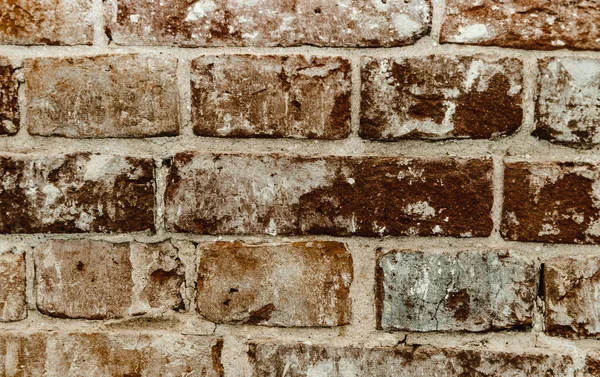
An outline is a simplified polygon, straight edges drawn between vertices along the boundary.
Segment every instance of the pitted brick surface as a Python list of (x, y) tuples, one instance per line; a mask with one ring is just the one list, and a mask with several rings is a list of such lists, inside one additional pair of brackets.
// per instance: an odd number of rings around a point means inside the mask
[(18, 91), (19, 85), (15, 71), (15, 70), (7, 59), (3, 57), (0, 57), (0, 135), (10, 135), (14, 134), (19, 130), (20, 118), (18, 100)]
[(8, 252), (0, 254), (0, 322), (6, 322), (22, 320), (27, 317), (26, 296), (26, 270), (25, 255)]

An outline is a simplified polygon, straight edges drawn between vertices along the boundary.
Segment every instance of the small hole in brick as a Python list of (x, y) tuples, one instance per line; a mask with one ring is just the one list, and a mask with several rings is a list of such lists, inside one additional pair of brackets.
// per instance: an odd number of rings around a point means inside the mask
[(322, 11), (320, 7), (318, 7), (314, 9), (314, 13), (316, 14), (320, 14)]
[(224, 301), (223, 304), (223, 305), (228, 306), (231, 300), (229, 299), (228, 299)]
[(83, 263), (80, 261), (78, 262), (76, 267), (78, 271), (83, 271), (85, 267), (84, 263)]
[(229, 294), (231, 294), (239, 292), (239, 290), (235, 288), (231, 288), (229, 291)]

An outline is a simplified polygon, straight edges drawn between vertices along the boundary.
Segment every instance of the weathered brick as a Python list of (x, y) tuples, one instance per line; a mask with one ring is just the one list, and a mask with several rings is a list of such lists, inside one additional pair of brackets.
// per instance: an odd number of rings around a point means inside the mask
[(600, 50), (600, 29), (598, 25), (600, 18), (600, 5), (595, 1), (569, 1), (535, 0), (524, 1), (516, 0), (508, 0), (500, 2), (496, 0), (447, 0), (446, 11), (439, 40), (444, 43), (458, 43), (545, 50), (562, 48)]
[(533, 305), (536, 293), (536, 269), (532, 262), (528, 262), (506, 250), (489, 250), (452, 252), (433, 250), (422, 251), (408, 250), (394, 251), (379, 255), (377, 267), (377, 293), (378, 327), (390, 331), (404, 330), (411, 331), (483, 331), (528, 327), (532, 324)]
[(466, 237), (490, 235), (492, 227), (490, 213), (492, 202), (492, 162), (488, 159), (420, 159), (377, 157), (310, 157), (271, 155), (179, 153), (173, 160), (165, 194), (165, 215), (167, 227), (171, 231), (207, 234), (316, 234), (373, 236), (396, 235), (429, 235)]
[(501, 230), (504, 237), (509, 240), (522, 241), (569, 243), (591, 244), (600, 242), (600, 194), (598, 187), (600, 180), (600, 171), (596, 165), (573, 162), (512, 162), (505, 165), (503, 218)]
[(505, 351), (478, 349), (440, 348), (427, 346), (372, 347), (315, 345), (296, 343), (283, 343), (271, 341), (250, 342), (249, 353), (252, 376), (257, 377), (293, 376), (298, 377), (322, 376), (335, 377), (360, 376), (383, 377), (393, 376), (398, 377), (429, 376), (459, 377), (470, 376), (511, 376), (516, 377), (539, 376), (573, 376), (576, 368), (570, 355), (545, 352), (538, 349), (524, 349)]
[(20, 119), (18, 103), (18, 92), (19, 84), (15, 72), (15, 70), (7, 59), (0, 57), (0, 135), (9, 135), (14, 134), (19, 130)]
[(348, 324), (351, 317), (351, 301), (349, 291), (353, 276), (352, 257), (341, 242), (301, 242), (273, 245), (247, 245), (240, 242), (218, 242), (203, 245), (198, 276), (198, 286), (197, 303), (199, 313), (208, 320), (219, 323), (235, 323), (274, 326), (307, 327), (335, 326)]
[(75, 377), (92, 376), (96, 377), (133, 376), (157, 377), (162, 376), (223, 377), (224, 373), (221, 363), (222, 340), (212, 337), (188, 336), (176, 334), (141, 332), (130, 333), (76, 332), (5, 332), (0, 332), (0, 376), (34, 376), (57, 377)]
[(600, 258), (592, 256), (579, 256), (577, 257), (558, 257), (548, 261), (544, 265), (545, 322), (545, 329), (549, 334), (571, 337), (581, 336), (586, 337), (600, 337), (600, 319), (597, 314), (600, 310), (600, 302), (596, 299), (600, 286)]
[(28, 60), (25, 65), (25, 72), (27, 96), (27, 126), (31, 134), (46, 136), (59, 136), (83, 138), (104, 137), (145, 137), (178, 135), (179, 129), (179, 99), (176, 72), (178, 59), (162, 55), (136, 54), (104, 55), (89, 57), (49, 58), (37, 58)]
[(69, 155), (47, 155), (43, 156), (6, 154), (0, 156), (0, 176), (3, 183), (0, 192), (0, 233), (70, 233), (93, 232), (126, 232), (154, 230), (154, 165), (152, 159), (81, 153)]
[(560, 58), (547, 58), (539, 61), (538, 92), (536, 107), (536, 128), (533, 134), (541, 138), (565, 144), (577, 145), (600, 144), (600, 60)]
[(600, 351), (597, 350), (590, 352), (586, 355), (586, 360), (585, 367), (583, 375), (585, 377), (595, 377), (600, 375)]
[(360, 134), (363, 138), (379, 140), (394, 140), (406, 138), (429, 138), (433, 139), (454, 138), (488, 138), (511, 134), (520, 127), (523, 115), (522, 106), (522, 64), (520, 60), (511, 58), (496, 59), (481, 55), (469, 56), (444, 56), (432, 55), (421, 57), (375, 58), (366, 57), (362, 59), (361, 119)]
[(91, 45), (93, 41), (92, 6), (93, 0), (5, 0), (0, 2), (0, 44), (27, 45)]
[(400, 46), (411, 44), (429, 32), (431, 20), (431, 6), (429, 0), (418, 0), (363, 2), (341, 2), (317, 0), (295, 1), (278, 1), (257, 0), (250, 2), (236, 2), (221, 0), (208, 0), (188, 1), (170, 0), (150, 2), (143, 0), (106, 0), (107, 32), (116, 44), (199, 46), (285, 46), (306, 45), (340, 47), (377, 46)]
[(183, 309), (182, 287), (184, 283), (184, 268), (177, 255), (177, 249), (169, 242), (155, 244), (125, 243), (117, 244), (99, 241), (81, 240), (53, 240), (39, 247), (35, 252), (37, 307), (40, 312), (54, 317), (96, 319), (118, 318), (168, 310)]
[(26, 296), (26, 276), (25, 255), (7, 252), (0, 254), (0, 322), (6, 322), (22, 320), (27, 317)]
[(195, 133), (202, 136), (261, 137), (296, 137), (330, 139), (339, 139), (348, 136), (350, 129), (350, 83), (351, 69), (349, 61), (338, 57), (270, 56), (224, 55), (220, 56), (204, 56), (192, 61), (192, 113)]

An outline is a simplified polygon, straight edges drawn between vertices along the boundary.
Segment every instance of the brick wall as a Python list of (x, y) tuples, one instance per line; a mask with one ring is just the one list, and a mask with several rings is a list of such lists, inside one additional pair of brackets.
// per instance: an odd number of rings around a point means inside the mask
[(600, 376), (600, 54), (600, 5), (597, 1), (393, 0), (159, 0), (5, 0), (0, 3), (0, 357), (0, 376), (307, 376)]

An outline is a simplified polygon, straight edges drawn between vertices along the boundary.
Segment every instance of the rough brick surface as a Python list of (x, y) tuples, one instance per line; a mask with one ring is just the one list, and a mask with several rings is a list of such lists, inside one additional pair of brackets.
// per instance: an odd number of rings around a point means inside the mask
[(124, 333), (42, 332), (23, 333), (2, 331), (0, 335), (0, 376), (24, 376), (69, 377), (96, 376), (94, 377), (134, 376), (157, 377), (162, 376), (223, 377), (221, 358), (222, 341), (217, 338), (146, 332)]
[(38, 58), (27, 61), (25, 71), (27, 98), (27, 125), (30, 133), (45, 136), (60, 136), (84, 138), (101, 137), (143, 137), (177, 135), (179, 130), (179, 98), (176, 73), (178, 59), (162, 55), (105, 55), (89, 57), (57, 58)]
[(520, 60), (510, 58), (496, 59), (480, 55), (472, 56), (453, 56), (434, 55), (422, 57), (388, 58), (362, 58), (361, 119), (360, 134), (363, 138), (379, 140), (393, 140), (405, 138), (487, 138), (511, 134), (520, 127), (523, 115), (522, 106), (522, 64)]
[(596, 144), (600, 143), (600, 108), (598, 104), (600, 100), (600, 60), (561, 58), (547, 58), (539, 61), (538, 94), (536, 106), (536, 129), (533, 134), (541, 138), (567, 144), (579, 145)]
[(350, 133), (350, 62), (338, 57), (271, 56), (223, 55), (202, 57), (192, 61), (192, 113), (195, 133), (202, 136), (261, 137), (298, 137), (332, 139), (344, 138)]
[(490, 213), (492, 202), (491, 174), (492, 162), (488, 159), (442, 159), (436, 160), (372, 157), (291, 157), (280, 155), (226, 155), (179, 153), (174, 158), (168, 178), (165, 196), (165, 216), (168, 230), (206, 234), (315, 234), (377, 236), (391, 235), (488, 236), (492, 228)]
[(15, 70), (7, 59), (0, 57), (0, 135), (7, 135), (14, 134), (19, 130), (20, 119), (18, 101), (18, 90), (19, 84), (15, 72)]
[(93, 32), (91, 12), (93, 0), (3, 0), (0, 4), (0, 44), (27, 45), (75, 45), (79, 44), (88, 45), (93, 42)]
[(600, 337), (600, 319), (596, 313), (600, 312), (600, 303), (597, 298), (600, 287), (600, 257), (558, 257), (546, 262), (544, 271), (545, 315), (545, 325), (546, 331), (553, 335), (559, 335), (571, 337), (579, 336), (586, 337)]
[(600, 351), (596, 350), (587, 354), (586, 359), (585, 367), (583, 375), (585, 377), (594, 377), (600, 375)]
[(351, 316), (351, 301), (349, 297), (349, 290), (353, 275), (352, 257), (343, 244), (336, 242), (298, 242), (289, 244), (269, 245), (246, 245), (239, 242), (231, 243), (219, 242), (203, 245), (198, 277), (198, 289), (197, 300), (198, 312), (208, 320), (220, 323), (237, 323), (292, 327), (312, 327), (344, 325), (349, 323)]
[(182, 287), (184, 283), (184, 268), (177, 256), (177, 250), (168, 242), (157, 244), (128, 243), (116, 244), (98, 241), (80, 240), (53, 240), (35, 250), (37, 308), (41, 312), (51, 316), (69, 318), (102, 319), (122, 317), (183, 308)]
[(498, 46), (542, 50), (562, 48), (600, 50), (600, 29), (597, 24), (600, 19), (600, 5), (595, 1), (570, 1), (536, 0), (523, 1), (517, 0), (508, 0), (500, 2), (496, 0), (447, 0), (445, 14), (440, 37), (441, 42)]
[(0, 192), (0, 233), (70, 233), (93, 232), (126, 232), (154, 230), (154, 190), (153, 163), (152, 159), (80, 153), (82, 154), (33, 156), (21, 155), (0, 155), (0, 176), (3, 183)]
[(595, 244), (600, 241), (600, 193), (599, 189), (600, 173), (597, 166), (585, 163), (563, 162), (515, 162), (505, 164), (503, 221), (501, 230), (504, 237), (509, 240), (523, 241)]
[(117, 44), (132, 45), (227, 46), (284, 46), (307, 45), (341, 47), (364, 46), (399, 46), (411, 44), (430, 31), (431, 7), (429, 0), (414, 0), (375, 2), (335, 2), (318, 0), (296, 1), (274, 1), (260, 0), (248, 2), (234, 2), (223, 0), (207, 0), (189, 1), (169, 0), (158, 2), (149, 2), (145, 0), (106, 0), (107, 29), (110, 36)]
[(6, 322), (22, 320), (27, 316), (26, 297), (26, 277), (25, 254), (14, 254), (9, 252), (0, 254), (0, 322)]
[(512, 376), (517, 377), (540, 376), (573, 376), (575, 371), (572, 358), (568, 355), (547, 353), (537, 350), (529, 350), (516, 352), (449, 348), (437, 348), (430, 346), (408, 347), (377, 347), (371, 348), (326, 346), (295, 343), (280, 343), (268, 341), (250, 343), (249, 354), (253, 377), (293, 376), (298, 377), (326, 376), (331, 377), (363, 376), (382, 377), (444, 376), (449, 377), (478, 376)]
[(404, 250), (390, 252), (380, 255), (377, 266), (377, 285), (378, 327), (388, 330), (425, 331), (484, 331), (527, 327), (532, 324), (533, 304), (535, 299), (537, 274), (534, 265), (505, 250), (494, 250), (450, 252), (431, 250), (424, 251)]

